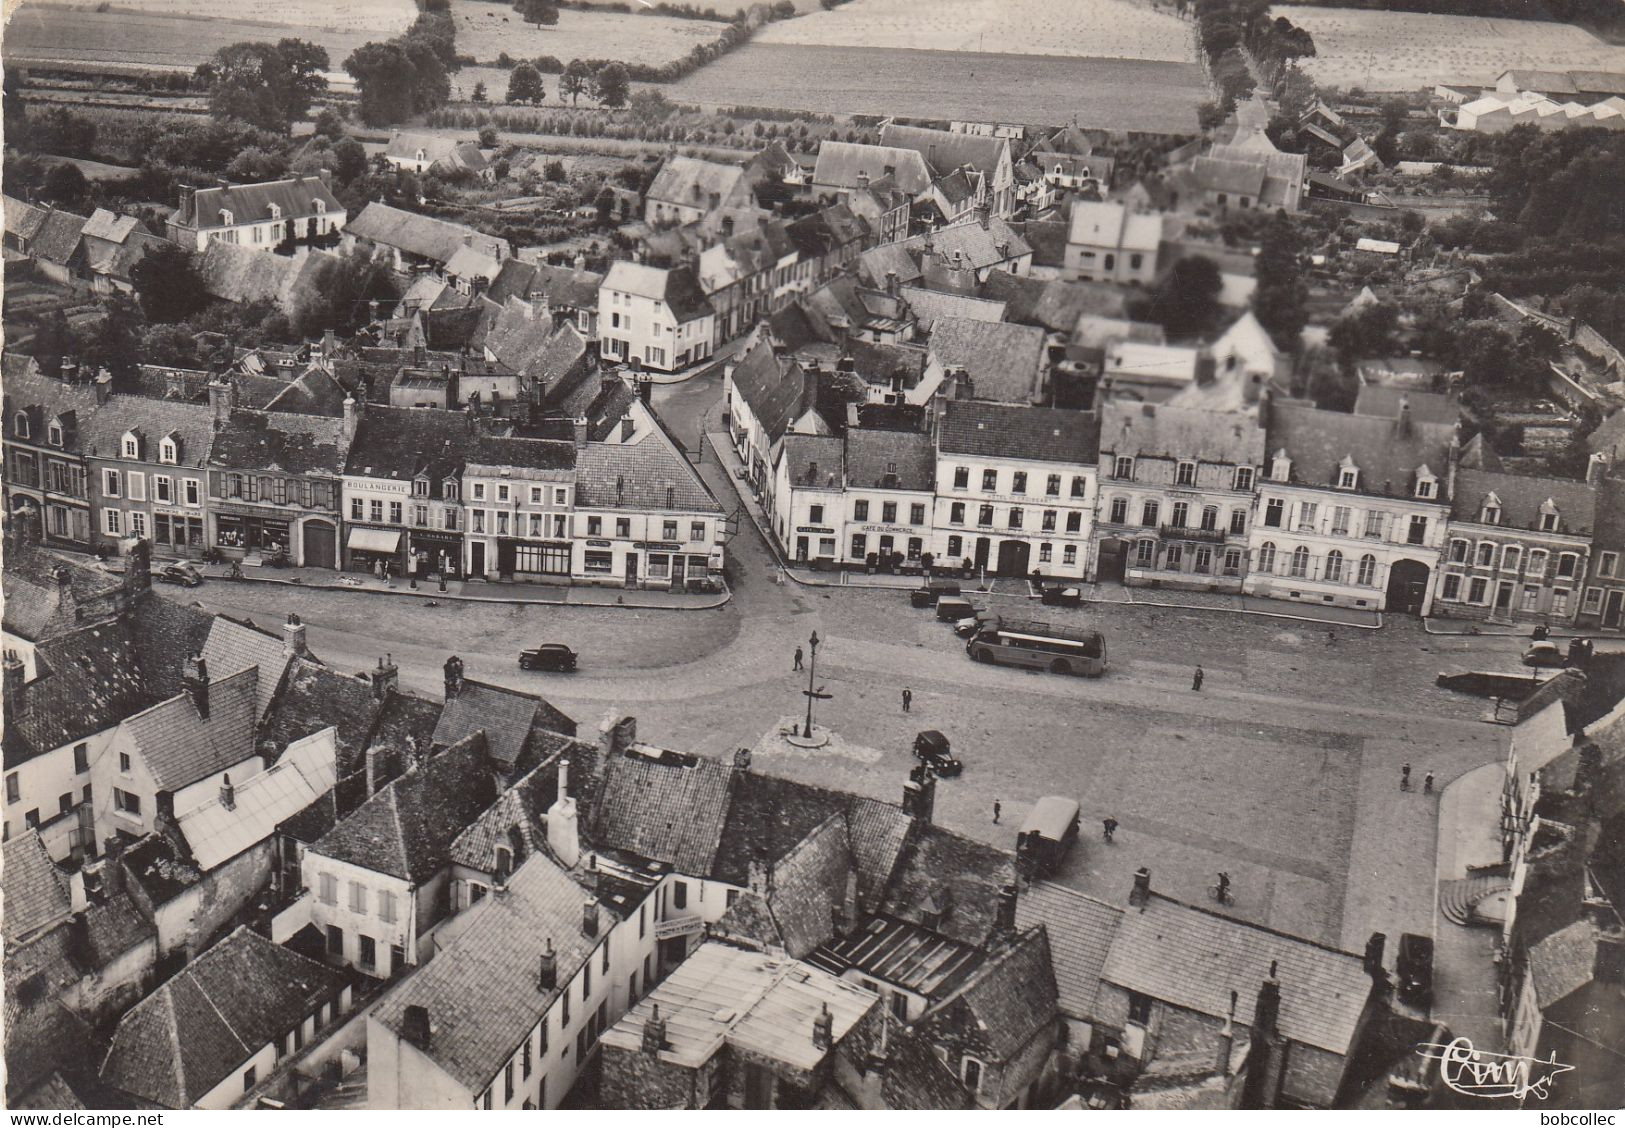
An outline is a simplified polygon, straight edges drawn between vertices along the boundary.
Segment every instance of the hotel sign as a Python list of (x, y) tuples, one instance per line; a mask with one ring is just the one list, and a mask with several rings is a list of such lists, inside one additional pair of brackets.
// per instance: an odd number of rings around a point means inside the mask
[(655, 939), (662, 940), (697, 934), (703, 930), (704, 924), (702, 919), (697, 913), (655, 922)]

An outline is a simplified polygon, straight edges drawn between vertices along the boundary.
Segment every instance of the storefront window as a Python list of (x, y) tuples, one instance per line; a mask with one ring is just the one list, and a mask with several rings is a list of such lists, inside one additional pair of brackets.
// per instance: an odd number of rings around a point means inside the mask
[(584, 566), (586, 572), (593, 573), (610, 574), (613, 570), (613, 553), (604, 551), (587, 551), (585, 555)]
[(651, 578), (665, 578), (669, 575), (670, 565), (670, 557), (665, 554), (650, 553), (647, 558), (648, 574)]

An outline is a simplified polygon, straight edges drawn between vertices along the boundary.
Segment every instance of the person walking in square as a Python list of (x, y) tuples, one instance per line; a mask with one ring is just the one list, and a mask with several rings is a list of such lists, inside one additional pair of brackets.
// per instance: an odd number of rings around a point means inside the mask
[(1410, 776), (1411, 778), (1411, 765), (1407, 762), (1402, 765), (1400, 782), (1399, 786), (1401, 791), (1409, 791), (1411, 788)]
[(794, 651), (793, 662), (793, 672), (803, 670), (803, 652), (802, 648), (798, 646)]
[(1000, 801), (995, 799), (993, 803), (993, 822), (999, 825), (1002, 807)]
[(1430, 771), (1424, 777), (1424, 786), (1423, 788), (1424, 794), (1432, 794), (1434, 782), (1434, 774)]
[(912, 692), (910, 688), (904, 687), (901, 694), (902, 706), (903, 711), (906, 713), (911, 712)]
[(1103, 835), (1104, 841), (1109, 843), (1113, 841), (1114, 834), (1118, 824), (1117, 819), (1110, 817), (1103, 819)]
[(1201, 691), (1205, 675), (1202, 667), (1197, 666), (1194, 672), (1192, 686), (1192, 691)]

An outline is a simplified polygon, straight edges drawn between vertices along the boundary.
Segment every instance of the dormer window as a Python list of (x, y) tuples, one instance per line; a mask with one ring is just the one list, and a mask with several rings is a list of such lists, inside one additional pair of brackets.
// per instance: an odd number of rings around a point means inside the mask
[(28, 417), (26, 412), (17, 412), (14, 417), (14, 434), (20, 439), (26, 439), (30, 437), (31, 430)]
[(1540, 519), (1540, 530), (1550, 532), (1557, 532), (1560, 527), (1560, 516), (1553, 499), (1549, 499), (1541, 506)]
[(1271, 461), (1270, 470), (1270, 477), (1277, 481), (1290, 481), (1291, 461), (1283, 449), (1275, 454)]
[(269, 206), (270, 218), (273, 220), (279, 220), (283, 214), (280, 205), (272, 202)]
[(1341, 469), (1339, 475), (1338, 487), (1344, 489), (1357, 489), (1359, 472), (1355, 469)]
[(1415, 497), (1429, 499), (1436, 497), (1437, 480), (1432, 474), (1428, 467), (1424, 466), (1418, 469), (1415, 487)]
[(47, 440), (50, 445), (58, 447), (63, 446), (63, 429), (59, 421), (54, 419), (49, 422), (47, 430)]
[(140, 439), (132, 432), (128, 432), (123, 436), (121, 445), (122, 455), (125, 459), (139, 460), (140, 456)]
[(458, 500), (459, 492), (459, 482), (455, 479), (447, 479), (443, 485), (443, 491), (445, 499), (449, 501), (454, 501)]
[(233, 212), (222, 208), (219, 212), (219, 221), (221, 226), (231, 226), (235, 222)]
[(318, 214), (325, 214), (326, 207), (324, 199), (314, 197), (313, 202), (314, 211)]
[(1182, 461), (1177, 464), (1176, 471), (1176, 484), (1180, 486), (1191, 486), (1195, 485), (1196, 466), (1194, 462)]
[(175, 464), (179, 462), (179, 448), (178, 443), (173, 437), (166, 437), (160, 441), (159, 456), (160, 463)]
[(1115, 459), (1114, 477), (1120, 479), (1131, 479), (1133, 475), (1133, 458), (1128, 456), (1120, 456)]
[(1493, 492), (1484, 501), (1481, 511), (1481, 523), (1489, 525), (1498, 525), (1501, 514), (1501, 502)]
[(429, 494), (429, 482), (426, 478), (414, 479), (413, 490), (414, 497), (427, 497)]

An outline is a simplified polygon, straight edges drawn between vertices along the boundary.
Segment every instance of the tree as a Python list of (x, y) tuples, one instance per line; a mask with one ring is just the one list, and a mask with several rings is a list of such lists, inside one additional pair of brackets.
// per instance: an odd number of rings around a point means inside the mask
[(1170, 337), (1188, 337), (1209, 332), (1216, 326), (1220, 311), (1219, 296), (1222, 289), (1222, 281), (1218, 265), (1212, 260), (1202, 256), (1191, 256), (1179, 259), (1150, 298), (1139, 305), (1135, 316), (1160, 324)]
[(630, 89), (630, 80), (627, 70), (622, 64), (615, 62), (604, 67), (596, 74), (594, 82), (594, 96), (600, 104), (614, 108), (624, 106), (627, 101)]
[(667, 119), (677, 109), (660, 90), (652, 89), (643, 89), (632, 93), (628, 103), (632, 117), (641, 124), (654, 125)]
[(332, 141), (337, 142), (345, 137), (345, 129), (343, 119), (331, 109), (325, 108), (316, 115), (314, 130), (315, 136), (325, 137)]
[(392, 124), (413, 116), (415, 107), (414, 90), (415, 68), (402, 44), (397, 41), (368, 43), (355, 50), (345, 61), (344, 68), (357, 82), (361, 90), (360, 113), (362, 121), (373, 126)]
[(510, 73), (506, 97), (506, 102), (520, 104), (533, 104), (545, 99), (545, 89), (541, 74), (533, 64), (527, 61), (517, 64)]
[(580, 96), (591, 89), (592, 77), (591, 71), (581, 59), (572, 59), (562, 73), (559, 86), (560, 98), (569, 97), (572, 105), (577, 105)]
[(41, 187), (41, 193), (44, 198), (54, 204), (70, 207), (78, 206), (85, 200), (90, 188), (89, 182), (79, 167), (65, 160), (54, 165), (45, 173)]
[(76, 335), (76, 354), (94, 369), (105, 369), (111, 374), (115, 391), (131, 387), (142, 357), (140, 352), (142, 321), (140, 311), (133, 300), (116, 294), (104, 304), (104, 317), (95, 327)]
[(191, 317), (206, 305), (209, 299), (192, 254), (177, 244), (164, 242), (153, 245), (130, 270), (131, 282), (147, 320), (157, 323), (176, 323)]
[(256, 146), (242, 151), (228, 164), (225, 171), (228, 179), (242, 183), (257, 183), (276, 179), (288, 173), (289, 163), (286, 155), (280, 152), (269, 152)]
[(197, 367), (199, 362), (194, 332), (189, 324), (150, 324), (141, 335), (141, 352), (145, 363), (162, 366), (186, 368)]
[(321, 73), (330, 66), (326, 50), (313, 44), (290, 37), (275, 44), (240, 42), (220, 49), (197, 75), (209, 88), (211, 113), (217, 118), (241, 120), (264, 130), (286, 133), (292, 121), (304, 118), (314, 101), (327, 87)]
[(515, 7), (526, 23), (550, 26), (555, 25), (559, 22), (560, 14), (558, 4), (553, 0), (517, 0)]
[(408, 30), (404, 38), (406, 42), (418, 42), (430, 46), (444, 71), (452, 71), (459, 68), (455, 46), (456, 27), (449, 14), (442, 11), (426, 11), (421, 13)]
[(64, 311), (58, 307), (39, 323), (31, 346), (33, 355), (43, 374), (54, 378), (59, 374), (63, 357), (70, 354), (74, 346), (73, 336)]
[(544, 174), (547, 181), (554, 183), (565, 183), (567, 179), (566, 171), (562, 161), (556, 159), (548, 162), (545, 167)]
[(477, 104), (484, 104), (488, 102), (487, 86), (481, 81), (477, 81), (474, 86), (471, 96), (471, 101)]
[(1253, 309), (1259, 321), (1282, 351), (1296, 352), (1307, 317), (1304, 294), (1306, 287), (1298, 235), (1292, 220), (1283, 212), (1278, 212), (1264, 227), (1255, 264), (1256, 287), (1253, 297)]
[(348, 183), (365, 174), (368, 161), (365, 149), (361, 143), (352, 138), (345, 138), (337, 143), (332, 150), (334, 159), (333, 173), (341, 183)]
[(1398, 344), (1398, 307), (1390, 303), (1379, 302), (1359, 308), (1341, 317), (1331, 328), (1328, 334), (1328, 342), (1336, 352), (1345, 368), (1352, 370), (1356, 361), (1367, 358), (1384, 356), (1394, 351)]
[(320, 293), (303, 307), (295, 311), (290, 328), (301, 338), (313, 337), (331, 328), (343, 336), (351, 335), (369, 320), (371, 303), (375, 301), (392, 306), (399, 296), (389, 262), (358, 248), (339, 256), (337, 263), (321, 278)]

